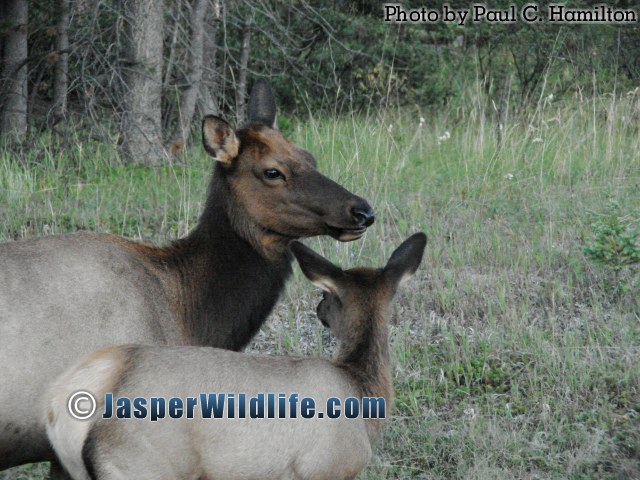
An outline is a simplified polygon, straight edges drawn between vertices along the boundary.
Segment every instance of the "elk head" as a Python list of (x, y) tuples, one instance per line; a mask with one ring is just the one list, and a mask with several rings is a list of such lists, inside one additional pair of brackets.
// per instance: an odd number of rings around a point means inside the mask
[[(317, 313), (318, 317), (324, 325), (330, 328), (338, 340), (351, 347), (361, 347), (376, 328), (386, 327), (387, 310), (396, 292), (398, 286), (412, 276), (420, 265), (426, 243), (426, 234), (416, 233), (403, 242), (393, 253), (384, 268), (355, 268), (344, 271), (299, 242), (291, 242), (290, 247), (306, 277), (315, 285), (323, 290), (323, 299), (318, 306)], [(380, 323), (372, 326), (371, 321)]]
[(275, 102), (271, 88), (265, 81), (258, 81), (253, 88), (249, 102), (247, 125), (235, 131), (222, 119), (212, 116), (205, 117), (202, 125), (203, 141), (206, 151), (218, 161), (216, 173), (226, 185), (237, 209), (233, 216), (258, 229), (263, 237), (267, 236), (274, 240), (281, 240), (286, 244), (290, 239), (327, 234), (340, 241), (350, 241), (360, 238), (374, 221), (374, 212), (365, 200), (353, 194), (317, 171), (315, 158), (304, 149), (290, 141), (275, 128)]

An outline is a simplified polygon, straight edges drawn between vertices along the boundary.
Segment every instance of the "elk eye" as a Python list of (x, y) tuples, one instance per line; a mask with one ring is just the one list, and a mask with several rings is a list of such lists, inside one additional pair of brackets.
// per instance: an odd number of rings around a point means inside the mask
[(278, 179), (280, 178), (285, 179), (284, 175), (278, 170), (273, 168), (274, 169), (268, 169), (264, 171), (264, 174), (265, 178), (272, 180)]

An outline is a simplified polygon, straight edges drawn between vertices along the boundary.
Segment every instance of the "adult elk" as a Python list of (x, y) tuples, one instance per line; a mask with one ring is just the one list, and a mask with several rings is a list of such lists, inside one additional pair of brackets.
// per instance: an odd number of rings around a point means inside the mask
[[(53, 385), (45, 411), (48, 435), (61, 461), (75, 480), (176, 479), (203, 479), (256, 480), (265, 478), (318, 480), (325, 479), (353, 479), (369, 461), (372, 444), (379, 434), (382, 420), (357, 418), (302, 418), (299, 409), (295, 418), (259, 418), (207, 419), (194, 408), (193, 418), (184, 418), (186, 409), (179, 411), (183, 418), (164, 418), (159, 420), (102, 418), (106, 392), (116, 398), (149, 398), (156, 395), (184, 399), (202, 392), (233, 392), (239, 400), (241, 391), (249, 397), (260, 393), (295, 392), (301, 397), (313, 397), (323, 414), (328, 398), (381, 398), (390, 406), (392, 395), (388, 341), (388, 308), (399, 284), (415, 272), (421, 261), (426, 241), (423, 232), (409, 238), (394, 252), (384, 269), (359, 268), (343, 271), (297, 241), (291, 247), (305, 275), (326, 293), (318, 308), (318, 316), (337, 336), (338, 346), (333, 362), (325, 359), (251, 355), (211, 348), (142, 346), (126, 345), (95, 352), (64, 373)], [(87, 420), (77, 420), (67, 411), (69, 399), (76, 391), (91, 391), (97, 398), (97, 413)]]
[(270, 312), (292, 270), (287, 245), (291, 239), (326, 234), (344, 242), (360, 238), (375, 217), (369, 204), (316, 171), (314, 157), (275, 130), (275, 102), (269, 84), (258, 80), (249, 99), (249, 124), (236, 131), (221, 119), (208, 115), (202, 125), (204, 149), (217, 160), (208, 191), (208, 199), (197, 226), (187, 237), (163, 248), (107, 234), (79, 233), (0, 244), (0, 408), (0, 470), (29, 462), (54, 460), (41, 417), (42, 396), (54, 378), (83, 355), (103, 347), (126, 343), (169, 345), (208, 345), (237, 351), (246, 346)]

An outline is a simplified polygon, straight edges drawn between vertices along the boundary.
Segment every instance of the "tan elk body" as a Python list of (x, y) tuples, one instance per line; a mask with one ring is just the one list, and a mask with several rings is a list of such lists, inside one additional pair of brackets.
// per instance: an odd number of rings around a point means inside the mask
[(223, 120), (209, 116), (204, 119), (202, 127), (204, 147), (216, 160), (201, 218), (189, 235), (163, 248), (111, 235), (82, 232), (0, 244), (0, 365), (0, 470), (29, 462), (55, 459), (41, 417), (42, 399), (52, 380), (81, 358), (100, 348), (131, 343), (155, 345), (198, 345), (240, 350), (247, 344), (269, 314), (291, 272), (291, 258), (286, 247), (291, 239), (327, 234), (343, 242), (359, 238), (373, 221), (373, 212), (366, 202), (316, 171), (313, 155), (286, 139), (275, 127), (275, 101), (268, 83), (257, 81), (249, 100), (249, 123), (235, 131)]
[[(388, 309), (399, 283), (411, 276), (419, 266), (427, 238), (421, 233), (408, 238), (393, 254), (384, 269), (359, 268), (343, 271), (300, 243), (295, 242), (290, 246), (306, 277), (326, 292), (318, 308), (318, 317), (337, 336), (338, 346), (334, 359), (259, 356), (203, 347), (120, 346), (96, 352), (66, 372), (54, 382), (45, 414), (49, 438), (62, 463), (75, 479), (209, 479), (242, 480), (272, 478), (285, 479), (353, 479), (369, 461), (373, 441), (378, 437), (382, 419), (300, 418), (270, 419), (204, 419), (197, 415), (192, 419), (105, 419), (100, 414), (104, 409), (104, 394), (110, 392), (115, 397), (148, 397), (161, 395), (184, 398), (206, 392), (245, 394), (249, 397), (261, 393), (291, 393), (314, 398), (318, 411), (324, 411), (328, 397), (337, 397), (343, 402), (349, 397), (382, 397), (386, 399), (388, 416), (392, 400), (388, 343)], [(90, 391), (98, 400), (97, 413), (87, 421), (76, 420), (67, 411), (68, 398), (78, 390)]]

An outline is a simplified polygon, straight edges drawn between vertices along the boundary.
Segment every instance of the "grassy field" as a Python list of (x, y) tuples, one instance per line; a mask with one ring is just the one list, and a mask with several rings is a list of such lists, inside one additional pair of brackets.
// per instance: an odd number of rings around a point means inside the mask
[[(618, 98), (574, 99), (562, 105), (542, 100), (534, 110), (508, 119), (498, 148), (495, 125), (471, 98), (465, 110), (433, 114), (381, 112), (356, 117), (310, 119), (292, 126), (288, 136), (316, 155), (320, 170), (371, 202), (379, 218), (361, 241), (342, 245), (328, 238), (311, 239), (307, 243), (342, 266), (382, 265), (394, 248), (412, 232), (423, 230), (430, 237), (424, 262), (416, 276), (401, 289), (395, 302), (392, 333), (396, 409), (363, 479), (425, 478), (517, 479), (640, 479), (640, 310), (638, 265), (624, 266), (625, 253), (633, 252), (633, 231), (640, 229), (640, 96), (629, 93)], [(0, 154), (0, 240), (11, 240), (85, 229), (166, 243), (193, 228), (203, 203), (211, 162), (198, 144), (172, 165), (149, 169), (121, 165), (112, 148), (79, 138), (73, 145), (58, 150), (43, 138), (41, 147), (24, 156)], [(251, 346), (251, 350), (276, 354), (327, 355), (332, 349), (331, 337), (314, 317), (320, 293), (297, 271), (276, 309)], [(43, 466), (31, 466), (0, 473), (0, 479), (43, 478)], [(601, 252), (612, 252), (604, 266), (593, 261)], [(624, 235), (632, 240), (623, 253), (616, 245)], [(601, 234), (606, 224), (617, 234)], [(584, 246), (596, 253), (584, 255)]]

